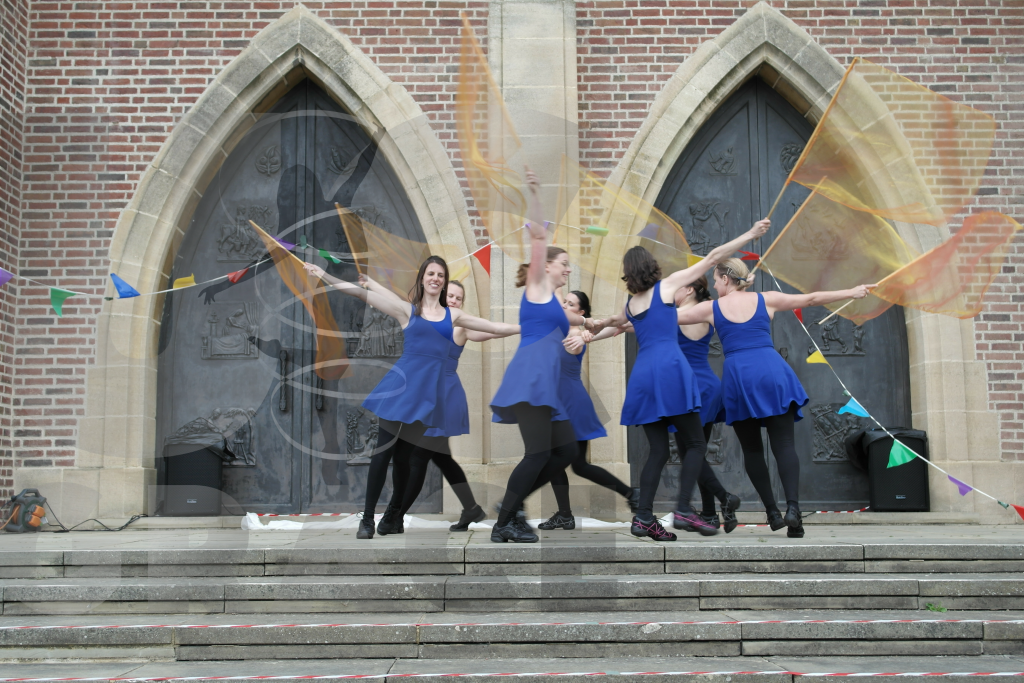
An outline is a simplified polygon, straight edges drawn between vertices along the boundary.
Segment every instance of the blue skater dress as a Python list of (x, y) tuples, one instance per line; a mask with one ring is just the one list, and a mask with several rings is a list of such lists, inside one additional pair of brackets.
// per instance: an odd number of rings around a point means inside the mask
[(384, 420), (409, 424), (420, 422), (428, 427), (443, 428), (447, 423), (446, 400), (446, 366), (449, 355), (449, 348), (453, 343), (453, 330), (450, 310), (445, 308), (445, 319), (436, 323), (416, 315), (414, 307), (409, 324), (404, 330), (403, 354), (361, 404)]
[(466, 395), (457, 372), (460, 358), (465, 348), (452, 342), (449, 349), (445, 372), (445, 426), (441, 428), (432, 428), (425, 431), (425, 436), (451, 437), (469, 433), (468, 405)]
[(568, 409), (570, 422), (576, 435), (577, 440), (585, 441), (608, 436), (597, 414), (592, 401), (581, 379), (582, 360), (587, 347), (579, 355), (574, 355), (565, 350), (563, 345), (562, 352), (561, 375), (561, 385), (560, 389), (564, 402)]
[(794, 372), (774, 347), (771, 335), (771, 321), (762, 295), (758, 293), (758, 305), (751, 319), (742, 323), (731, 322), (721, 313), (717, 299), (713, 304), (714, 322), (725, 353), (722, 381), (722, 394), (727, 424), (750, 418), (762, 418), (785, 414), (795, 405), (797, 409), (795, 421), (803, 418), (800, 408), (808, 403), (809, 399)]
[(709, 348), (711, 340), (715, 332), (714, 326), (709, 326), (709, 332), (699, 340), (693, 340), (685, 336), (680, 328), (678, 332), (678, 343), (696, 377), (701, 397), (701, 416), (702, 424), (716, 423), (725, 421), (725, 414), (722, 399), (721, 381), (711, 368), (708, 359)]
[(654, 286), (650, 308), (638, 318), (631, 315), (627, 301), (626, 316), (633, 325), (639, 348), (628, 382), (620, 423), (624, 425), (639, 425), (657, 422), (662, 418), (699, 411), (701, 404), (701, 396), (696, 378), (677, 342), (677, 311), (672, 303), (666, 304), (661, 300), (660, 281)]
[(521, 332), (520, 344), (504, 375), (502, 382), (490, 404), (493, 414), (491, 421), (515, 425), (518, 421), (511, 407), (522, 402), (535, 406), (546, 406), (552, 409), (552, 421), (569, 420), (568, 410), (559, 392), (561, 371), (561, 354), (565, 353), (562, 341), (568, 334), (569, 324), (563, 309), (554, 296), (547, 302), (542, 304), (530, 302), (524, 292), (519, 313)]

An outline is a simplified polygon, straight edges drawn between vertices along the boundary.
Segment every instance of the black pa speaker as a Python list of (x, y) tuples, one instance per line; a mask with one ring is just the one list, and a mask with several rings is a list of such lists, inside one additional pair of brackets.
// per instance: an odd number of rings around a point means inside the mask
[[(929, 465), (917, 458), (900, 466), (888, 468), (889, 456), (894, 440), (881, 429), (866, 430), (862, 438), (861, 445), (865, 452), (868, 466), (870, 507), (873, 512), (926, 512), (930, 511), (928, 476)], [(929, 455), (926, 432), (919, 430), (892, 428), (890, 432), (910, 449), (927, 459)]]
[(170, 516), (217, 516), (221, 514), (222, 459), (209, 449), (190, 445), (173, 445), (165, 448), (166, 474), (164, 493), (163, 514)]

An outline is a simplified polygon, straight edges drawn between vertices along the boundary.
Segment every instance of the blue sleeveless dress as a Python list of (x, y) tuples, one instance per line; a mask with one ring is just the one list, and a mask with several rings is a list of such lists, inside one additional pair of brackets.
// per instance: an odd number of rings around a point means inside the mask
[(808, 403), (809, 399), (794, 372), (774, 347), (770, 331), (771, 322), (762, 295), (758, 294), (758, 304), (752, 319), (743, 323), (733, 323), (722, 315), (717, 300), (713, 302), (714, 322), (725, 353), (722, 381), (722, 392), (727, 424), (750, 418), (761, 418), (785, 414), (793, 405), (797, 405), (796, 421), (803, 418), (800, 408)]
[(561, 354), (565, 353), (562, 341), (568, 334), (569, 324), (564, 311), (554, 296), (547, 303), (541, 304), (530, 302), (524, 293), (519, 314), (521, 330), (520, 344), (504, 375), (502, 382), (490, 404), (493, 413), (492, 422), (511, 424), (518, 423), (511, 406), (524, 402), (534, 406), (549, 406), (552, 410), (552, 421), (569, 420), (568, 412), (559, 392), (561, 369)]
[(725, 415), (722, 397), (721, 381), (711, 368), (708, 359), (709, 346), (715, 331), (714, 326), (709, 326), (709, 332), (699, 340), (693, 340), (685, 336), (680, 328), (678, 332), (678, 343), (696, 377), (701, 397), (701, 416), (702, 424), (716, 423), (725, 421)]
[(562, 349), (561, 378), (560, 391), (568, 410), (570, 422), (576, 435), (578, 441), (587, 441), (606, 436), (607, 433), (597, 414), (592, 401), (581, 379), (582, 360), (587, 347), (578, 355), (574, 355), (565, 350), (564, 345)]
[(453, 342), (449, 349), (445, 372), (445, 415), (446, 423), (443, 428), (432, 428), (425, 431), (425, 436), (451, 437), (469, 433), (468, 405), (466, 395), (457, 372), (459, 361), (465, 347), (459, 346)]
[(443, 428), (447, 425), (445, 372), (449, 354), (449, 348), (453, 343), (453, 331), (450, 310), (446, 308), (444, 320), (436, 322), (429, 321), (413, 313), (408, 326), (404, 330), (403, 354), (361, 404), (382, 419), (408, 424), (420, 422), (429, 427)]
[(666, 304), (661, 300), (660, 281), (654, 286), (650, 308), (639, 319), (630, 314), (627, 301), (626, 314), (636, 333), (639, 350), (629, 378), (620, 423), (624, 425), (639, 425), (656, 422), (662, 418), (698, 411), (701, 406), (701, 397), (697, 381), (677, 342), (678, 325), (676, 308), (672, 303)]

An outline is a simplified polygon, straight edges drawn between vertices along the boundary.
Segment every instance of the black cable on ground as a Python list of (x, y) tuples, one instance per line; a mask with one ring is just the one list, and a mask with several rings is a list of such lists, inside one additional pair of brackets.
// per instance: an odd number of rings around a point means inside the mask
[(93, 521), (103, 527), (102, 529), (83, 529), (82, 532), (93, 531), (99, 532), (106, 531), (112, 532), (121, 531), (136, 521), (141, 518), (148, 517), (146, 514), (137, 514), (132, 516), (126, 523), (119, 527), (115, 528), (110, 528), (98, 519), (92, 518), (87, 519), (69, 528), (62, 524), (53, 511), (49, 503), (47, 501), (45, 505), (50, 514), (52, 514), (58, 524), (50, 526), (59, 526), (61, 531), (55, 533), (67, 533), (73, 531), (86, 522)]

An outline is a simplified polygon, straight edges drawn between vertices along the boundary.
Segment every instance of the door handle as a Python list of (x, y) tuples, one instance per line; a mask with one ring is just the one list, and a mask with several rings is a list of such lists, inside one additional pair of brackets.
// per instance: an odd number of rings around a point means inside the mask
[(279, 399), (279, 412), (287, 412), (288, 408), (287, 384), (288, 364), (288, 352), (282, 348), (279, 353), (279, 361), (278, 370), (281, 381)]

